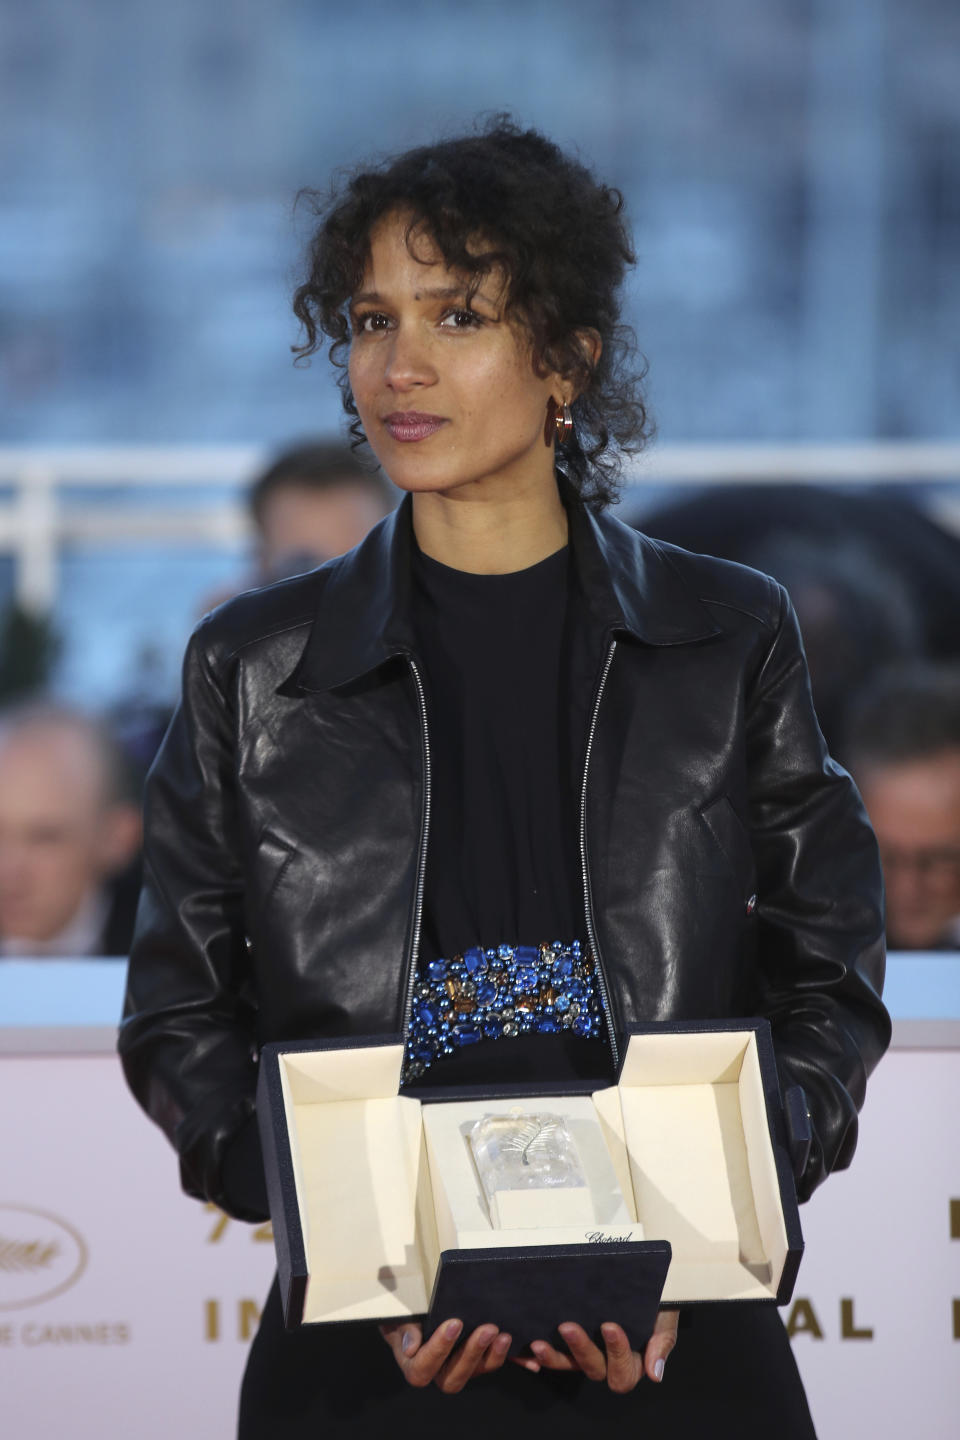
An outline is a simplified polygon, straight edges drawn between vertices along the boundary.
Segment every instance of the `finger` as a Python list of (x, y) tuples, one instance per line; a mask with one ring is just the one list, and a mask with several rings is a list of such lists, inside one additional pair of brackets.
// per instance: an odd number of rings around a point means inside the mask
[(666, 1361), (677, 1342), (677, 1334), (679, 1319), (679, 1310), (661, 1310), (658, 1315), (653, 1334), (648, 1342), (644, 1352), (643, 1363), (644, 1371), (648, 1377), (658, 1383), (662, 1380)]
[(644, 1358), (633, 1350), (626, 1334), (622, 1327), (614, 1323), (605, 1323), (600, 1327), (606, 1350), (607, 1383), (610, 1389), (616, 1393), (627, 1393), (635, 1388), (643, 1374)]
[(541, 1367), (557, 1371), (579, 1371), (580, 1367), (571, 1356), (561, 1351), (544, 1341), (533, 1341), (530, 1347)]
[(435, 1378), (437, 1386), (445, 1393), (450, 1394), (459, 1392), (471, 1378), (482, 1361), (488, 1348), (499, 1335), (496, 1325), (482, 1325), (474, 1330), (464, 1343), (441, 1368)]
[(505, 1332), (501, 1332), (487, 1348), (474, 1372), (474, 1376), (489, 1374), (501, 1368), (506, 1361), (511, 1342), (511, 1336)]
[(606, 1356), (590, 1339), (582, 1327), (568, 1321), (557, 1328), (578, 1368), (589, 1378), (595, 1380), (604, 1380), (606, 1376)]
[(512, 1363), (532, 1373), (538, 1373), (541, 1369), (540, 1363), (534, 1358), (523, 1356), (518, 1356), (512, 1358)]
[(421, 1346), (422, 1340), (422, 1330), (420, 1325), (401, 1321), (380, 1325), (380, 1332), (393, 1353), (399, 1365), (404, 1358), (412, 1358)]
[(402, 1354), (402, 1344), (398, 1345), (399, 1354), (394, 1351), (407, 1382), (418, 1389), (430, 1384), (450, 1357), (462, 1332), (462, 1321), (452, 1319), (442, 1324), (426, 1342), (422, 1343), (412, 1356)]

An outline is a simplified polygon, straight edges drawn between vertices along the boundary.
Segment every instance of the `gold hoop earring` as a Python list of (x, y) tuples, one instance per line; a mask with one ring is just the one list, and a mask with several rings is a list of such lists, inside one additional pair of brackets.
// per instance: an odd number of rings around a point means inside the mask
[(567, 403), (556, 408), (555, 419), (556, 438), (558, 444), (562, 445), (573, 435), (574, 425), (571, 409)]

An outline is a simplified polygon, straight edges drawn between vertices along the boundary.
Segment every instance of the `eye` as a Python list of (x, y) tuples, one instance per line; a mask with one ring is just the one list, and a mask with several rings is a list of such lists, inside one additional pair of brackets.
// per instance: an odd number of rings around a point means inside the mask
[(485, 319), (476, 312), (465, 308), (458, 308), (446, 313), (441, 322), (443, 328), (459, 330), (478, 328), (485, 323)]
[(389, 317), (382, 312), (368, 311), (353, 314), (351, 318), (351, 326), (354, 334), (369, 333), (386, 330), (391, 323)]

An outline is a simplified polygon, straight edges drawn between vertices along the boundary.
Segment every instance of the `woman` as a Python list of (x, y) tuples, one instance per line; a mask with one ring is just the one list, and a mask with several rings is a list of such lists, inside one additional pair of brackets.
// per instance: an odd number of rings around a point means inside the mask
[[(642, 442), (647, 421), (616, 299), (631, 253), (618, 196), (542, 137), (499, 121), (480, 134), (417, 150), (354, 177), (323, 213), (296, 306), (310, 354), (327, 335), (353, 422), (406, 500), (353, 552), (311, 574), (235, 599), (202, 622), (187, 652), (183, 700), (150, 778), (146, 877), (120, 1046), (131, 1087), (178, 1147), (185, 1189), (249, 1220), (267, 1213), (253, 1106), (257, 1047), (268, 1039), (398, 1033), (407, 1039), (407, 1085), (612, 1078), (623, 1028), (633, 1022), (762, 1014), (771, 1018), (783, 1084), (803, 1084), (815, 1131), (801, 1196), (851, 1158), (866, 1075), (883, 1051), (881, 888), (873, 840), (851, 782), (823, 751), (791, 607), (777, 583), (752, 571), (652, 543), (606, 515), (619, 447)], [(514, 1366), (494, 1322), (464, 1337), (455, 1316), (425, 1342), (418, 1325), (315, 1327), (284, 1335), (275, 1286), (250, 1357), (241, 1408), (241, 1436), (374, 1433), (407, 1422), (419, 1433), (525, 1433), (541, 1417), (555, 1435), (579, 1434), (587, 1418), (660, 1421), (673, 1435), (806, 1436), (814, 1433), (782, 1325), (773, 1309), (748, 1306), (692, 1310), (667, 1371), (677, 1318), (665, 1312), (641, 1354), (611, 1316), (599, 1348), (571, 1321)], [(575, 983), (560, 999), (548, 982), (558, 964)], [(429, 1007), (441, 993), (458, 997), (446, 1020)]]

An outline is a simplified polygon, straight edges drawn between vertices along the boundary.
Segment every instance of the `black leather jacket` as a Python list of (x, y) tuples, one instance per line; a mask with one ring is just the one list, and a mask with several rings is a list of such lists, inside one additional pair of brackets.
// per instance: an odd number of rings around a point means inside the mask
[[(244, 1214), (224, 1189), (224, 1157), (253, 1114), (257, 1047), (266, 1040), (405, 1032), (418, 939), (431, 798), (429, 718), (410, 620), (411, 524), (409, 499), (354, 551), (308, 574), (232, 600), (201, 622), (187, 650), (182, 701), (148, 780), (145, 874), (119, 1047), (130, 1086), (177, 1147), (185, 1189)], [(771, 1020), (782, 1082), (805, 1087), (815, 1139), (800, 1195), (851, 1159), (867, 1076), (889, 1042), (889, 1021), (879, 999), (884, 963), (881, 877), (874, 839), (851, 779), (827, 756), (814, 714), (796, 620), (782, 587), (755, 571), (653, 542), (608, 515), (596, 517), (569, 501), (571, 545), (595, 649), (580, 769), (580, 845), (590, 938), (599, 959), (613, 1044), (628, 1023), (762, 1014)]]

